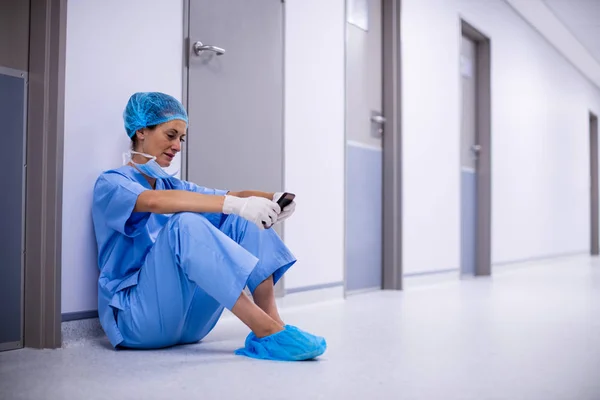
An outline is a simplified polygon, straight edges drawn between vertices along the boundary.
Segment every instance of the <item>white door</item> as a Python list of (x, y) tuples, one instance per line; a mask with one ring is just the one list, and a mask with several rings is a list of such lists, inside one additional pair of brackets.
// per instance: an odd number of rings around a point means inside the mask
[(188, 108), (190, 123), (187, 144), (187, 179), (204, 186), (236, 190), (249, 189), (271, 191), (282, 190), (283, 178), (283, 7), (281, 0), (191, 0), (189, 11), (189, 33)]
[[(283, 60), (283, 4), (281, 0), (189, 0), (188, 99), (189, 127), (184, 165), (187, 165), (187, 179), (202, 186), (230, 190), (260, 190), (274, 192), (283, 190), (283, 105), (284, 101)], [(283, 293), (283, 278), (275, 288), (278, 295)], [(281, 228), (278, 224), (275, 228), (281, 235)]]
[(461, 275), (475, 275), (477, 240), (476, 236), (477, 228), (477, 158), (479, 151), (477, 136), (476, 105), (477, 98), (476, 53), (476, 43), (463, 35), (461, 43), (460, 65), (461, 71), (462, 93), (461, 142)]
[(346, 293), (382, 288), (382, 141), (381, 137), (384, 127), (382, 114), (382, 5), (381, 0), (347, 0), (346, 53), (346, 214)]

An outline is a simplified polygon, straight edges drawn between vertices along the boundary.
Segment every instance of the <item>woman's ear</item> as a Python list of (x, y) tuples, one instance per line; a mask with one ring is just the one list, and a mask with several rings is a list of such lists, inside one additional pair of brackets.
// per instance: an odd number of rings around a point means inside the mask
[(136, 131), (136, 136), (138, 140), (144, 140), (144, 131), (141, 129)]

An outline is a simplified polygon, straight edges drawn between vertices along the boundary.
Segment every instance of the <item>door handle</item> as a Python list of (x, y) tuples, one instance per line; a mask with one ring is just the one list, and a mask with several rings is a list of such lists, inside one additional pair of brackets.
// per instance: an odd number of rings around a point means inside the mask
[(371, 122), (376, 124), (379, 126), (374, 130), (372, 125), (371, 130), (371, 136), (373, 136), (377, 138), (381, 138), (383, 134), (383, 126), (386, 122), (386, 118), (382, 115), (381, 116), (381, 112), (372, 110), (370, 118)]
[(372, 115), (371, 117), (371, 121), (375, 123), (382, 124), (383, 124), (386, 122), (386, 118), (381, 115)]
[(225, 54), (226, 50), (222, 48), (216, 46), (210, 45), (204, 45), (202, 42), (198, 41), (194, 43), (193, 47), (194, 53), (198, 56), (199, 56), (205, 51), (209, 51), (214, 52), (218, 56)]

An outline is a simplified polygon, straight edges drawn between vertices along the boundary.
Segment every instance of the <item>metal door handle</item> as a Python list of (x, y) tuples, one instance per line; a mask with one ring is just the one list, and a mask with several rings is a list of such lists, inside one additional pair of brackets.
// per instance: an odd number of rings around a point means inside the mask
[(371, 121), (379, 124), (383, 124), (386, 122), (386, 118), (381, 115), (372, 115), (371, 117)]
[(209, 51), (214, 52), (218, 56), (225, 54), (226, 50), (222, 48), (216, 46), (210, 45), (204, 45), (202, 42), (198, 41), (193, 44), (193, 49), (196, 55), (199, 56), (205, 51)]

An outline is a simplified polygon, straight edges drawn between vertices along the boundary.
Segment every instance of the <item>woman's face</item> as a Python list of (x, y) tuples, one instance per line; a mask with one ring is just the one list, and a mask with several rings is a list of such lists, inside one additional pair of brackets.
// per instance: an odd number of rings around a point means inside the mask
[(136, 132), (137, 138), (137, 146), (136, 151), (145, 153), (156, 157), (157, 163), (164, 168), (169, 166), (177, 153), (181, 151), (181, 143), (185, 140), (187, 124), (181, 120), (174, 120), (159, 125), (154, 129), (145, 128)]

